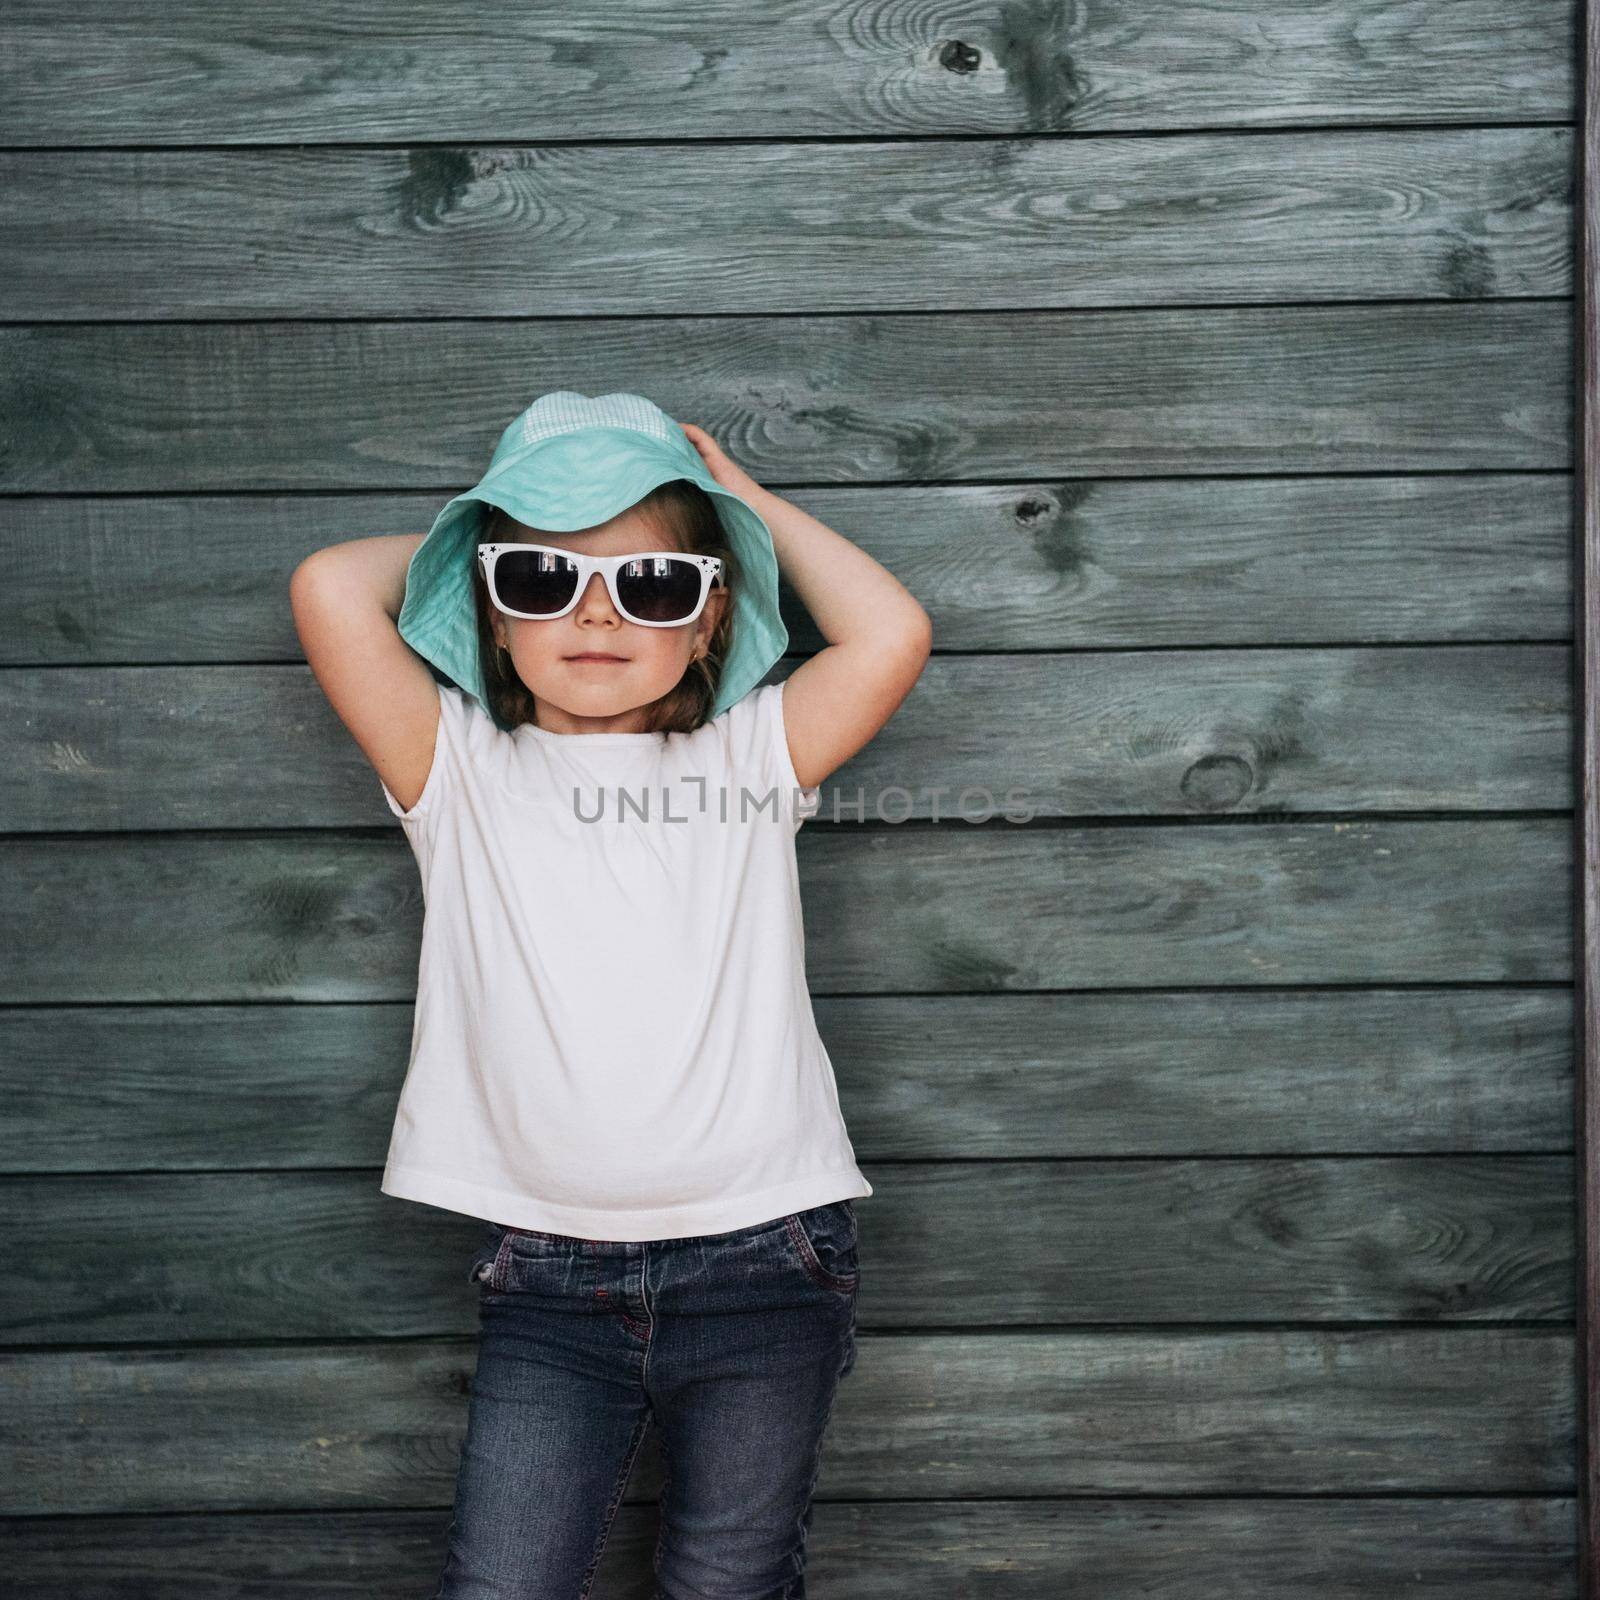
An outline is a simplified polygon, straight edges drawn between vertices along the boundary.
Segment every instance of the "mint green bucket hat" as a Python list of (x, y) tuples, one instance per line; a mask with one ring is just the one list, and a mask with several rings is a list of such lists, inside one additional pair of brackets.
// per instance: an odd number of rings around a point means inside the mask
[(720, 675), (712, 716), (719, 715), (760, 684), (789, 643), (778, 602), (778, 567), (769, 528), (746, 500), (718, 484), (681, 427), (646, 397), (621, 391), (592, 397), (570, 389), (542, 394), (505, 429), (481, 481), (446, 504), (409, 562), (398, 632), (413, 649), (488, 710), (480, 663), (472, 574), (486, 506), (498, 506), (520, 522), (547, 532), (570, 532), (591, 528), (620, 514), (664, 482), (685, 478), (709, 493), (738, 564), (730, 645)]

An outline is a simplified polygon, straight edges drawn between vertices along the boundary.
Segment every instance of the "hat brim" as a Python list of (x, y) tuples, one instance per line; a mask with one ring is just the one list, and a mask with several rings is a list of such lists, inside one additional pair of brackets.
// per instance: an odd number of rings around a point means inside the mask
[(719, 715), (759, 685), (787, 647), (788, 635), (779, 610), (777, 562), (769, 528), (747, 500), (717, 483), (685, 435), (682, 448), (629, 428), (593, 426), (545, 440), (497, 459), (476, 485), (447, 502), (408, 564), (405, 596), (397, 626), (407, 643), (488, 710), (481, 668), (472, 576), (485, 507), (495, 505), (520, 522), (548, 532), (582, 531), (617, 517), (662, 484), (683, 477), (708, 492), (741, 569), (735, 586), (731, 645), (721, 671), (712, 715)]

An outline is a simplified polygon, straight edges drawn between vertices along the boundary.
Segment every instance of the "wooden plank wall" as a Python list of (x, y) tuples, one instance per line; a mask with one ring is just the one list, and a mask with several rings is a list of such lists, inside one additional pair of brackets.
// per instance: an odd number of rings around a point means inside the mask
[[(829, 1434), (812, 1547), (818, 1596), (1345, 1597), (1380, 1593), (1523, 1600), (1575, 1593), (1570, 389), (1576, 12), (1568, 0), (1205, 4), (925, 7), (687, 4), (235, 7), (14, 5), (0, 62), (0, 549), (0, 855), (3, 1284), (0, 1560), (11, 1596), (423, 1595), (438, 1575), (473, 1353), (472, 1220), (380, 1196), (377, 1179), (406, 1053), (422, 903), (405, 843), (299, 657), (285, 585), (310, 549), (373, 531), (417, 531), (481, 469), (505, 420), (543, 389), (641, 389), (892, 566), (931, 610), (938, 655), (891, 727), (836, 779), (800, 844), (813, 991), (873, 1198), (861, 1207), (861, 1355)], [(660, 1462), (644, 1457), (615, 1530), (603, 1594), (645, 1596)], [(1029, 794), (1027, 822), (953, 814), (965, 786)], [(892, 783), (889, 821), (826, 808)], [(797, 659), (819, 640), (791, 610)]]
[(1600, 290), (1600, 10), (1587, 4), (1580, 19), (1581, 48), (1574, 172), (1575, 235), (1574, 380), (1576, 411), (1574, 437), (1574, 793), (1574, 1153), (1578, 1182), (1574, 1247), (1577, 1279), (1577, 1588), (1587, 1600), (1600, 1582), (1600, 1316), (1595, 1301), (1600, 1289), (1600, 324), (1595, 297)]

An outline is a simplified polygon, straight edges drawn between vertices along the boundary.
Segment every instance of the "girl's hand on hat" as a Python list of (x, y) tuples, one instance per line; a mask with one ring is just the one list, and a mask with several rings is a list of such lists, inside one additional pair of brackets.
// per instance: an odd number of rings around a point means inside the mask
[(708, 432), (693, 423), (679, 423), (682, 429), (705, 463), (708, 470), (718, 484), (732, 492), (746, 498), (761, 494), (761, 488), (752, 477), (730, 459)]

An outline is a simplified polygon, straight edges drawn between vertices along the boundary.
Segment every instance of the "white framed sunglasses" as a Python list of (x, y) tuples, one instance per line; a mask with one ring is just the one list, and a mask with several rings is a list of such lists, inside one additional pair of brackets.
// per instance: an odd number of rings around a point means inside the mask
[(722, 584), (722, 558), (674, 551), (658, 551), (601, 557), (536, 543), (481, 543), (476, 548), (490, 597), (501, 613), (522, 619), (553, 620), (574, 610), (593, 572), (600, 572), (615, 609), (628, 621), (650, 627), (680, 626), (698, 618), (714, 582)]

